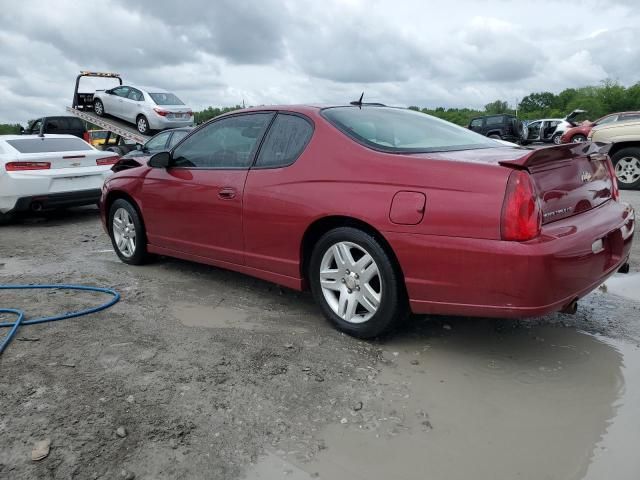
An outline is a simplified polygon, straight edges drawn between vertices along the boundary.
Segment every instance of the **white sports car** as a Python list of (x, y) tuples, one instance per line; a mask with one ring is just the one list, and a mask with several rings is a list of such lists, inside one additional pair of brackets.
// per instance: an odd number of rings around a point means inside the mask
[(170, 128), (186, 127), (193, 126), (194, 120), (192, 109), (184, 104), (175, 94), (158, 88), (144, 87), (136, 87), (128, 85), (122, 85), (108, 90), (97, 90), (94, 95), (94, 112), (100, 116), (108, 114), (136, 125), (138, 132), (144, 135), (150, 135), (150, 130), (162, 130)]
[(99, 151), (80, 138), (70, 135), (0, 135), (0, 224), (7, 222), (18, 212), (94, 204), (99, 201), (104, 180), (112, 174), (111, 167), (120, 158), (112, 152)]

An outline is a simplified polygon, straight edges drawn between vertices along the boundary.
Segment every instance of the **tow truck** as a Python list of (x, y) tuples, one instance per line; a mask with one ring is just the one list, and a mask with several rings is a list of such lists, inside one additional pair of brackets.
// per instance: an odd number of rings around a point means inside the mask
[(123, 155), (134, 149), (136, 144), (144, 144), (152, 137), (140, 134), (133, 126), (130, 126), (125, 122), (108, 117), (101, 117), (94, 113), (94, 93), (79, 92), (80, 82), (83, 77), (114, 78), (122, 85), (122, 77), (117, 73), (81, 71), (76, 79), (72, 105), (73, 106), (65, 108), (70, 114), (80, 118), (85, 121), (100, 127), (108, 132), (103, 144), (105, 150), (114, 152), (120, 155)]

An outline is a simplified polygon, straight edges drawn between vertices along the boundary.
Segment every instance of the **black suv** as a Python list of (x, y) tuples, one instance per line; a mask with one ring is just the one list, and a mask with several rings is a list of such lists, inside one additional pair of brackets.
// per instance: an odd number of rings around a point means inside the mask
[(39, 118), (30, 123), (27, 129), (21, 129), (21, 134), (69, 134), (74, 135), (87, 141), (88, 135), (84, 121), (78, 118), (71, 116), (51, 116)]
[(522, 139), (523, 131), (523, 123), (513, 115), (507, 114), (499, 114), (473, 118), (467, 128), (488, 137), (513, 142), (517, 142)]

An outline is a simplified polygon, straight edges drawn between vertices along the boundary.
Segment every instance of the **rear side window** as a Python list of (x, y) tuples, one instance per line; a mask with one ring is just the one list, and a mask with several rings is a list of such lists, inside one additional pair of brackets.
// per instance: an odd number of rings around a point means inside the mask
[(7, 140), (7, 143), (21, 153), (36, 153), (59, 152), (72, 151), (93, 150), (88, 144), (78, 138), (48, 138), (35, 138), (23, 139)]
[(303, 151), (311, 138), (313, 133), (313, 128), (310, 122), (299, 116), (286, 114), (278, 114), (268, 133), (263, 145), (256, 163), (256, 167), (261, 167), (270, 168), (288, 166), (294, 163)]
[(352, 107), (331, 107), (321, 110), (321, 115), (342, 132), (356, 141), (370, 148), (391, 153), (420, 153), (474, 149), (479, 148), (497, 148), (500, 144), (473, 131), (423, 113), (407, 109), (374, 106)]
[(157, 105), (185, 105), (175, 94), (171, 93), (150, 93), (149, 91), (149, 95), (152, 99)]
[(494, 116), (492, 117), (487, 117), (486, 120), (486, 125), (498, 125), (503, 123), (503, 116)]
[(483, 122), (481, 118), (477, 119), (473, 119), (470, 124), (472, 128), (473, 127), (482, 127), (482, 124)]
[(71, 129), (85, 130), (85, 126), (82, 120), (78, 118), (69, 117), (67, 120), (68, 124), (68, 128)]

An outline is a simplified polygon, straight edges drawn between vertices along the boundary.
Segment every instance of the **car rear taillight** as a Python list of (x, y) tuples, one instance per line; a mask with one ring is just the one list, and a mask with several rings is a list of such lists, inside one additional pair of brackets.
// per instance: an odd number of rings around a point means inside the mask
[(16, 171), (39, 170), (50, 169), (52, 163), (48, 162), (34, 162), (19, 161), (15, 162), (10, 162), (5, 165), (6, 171)]
[(520, 170), (516, 170), (511, 173), (508, 180), (502, 209), (501, 228), (501, 236), (503, 240), (518, 241), (525, 241), (534, 238), (540, 234), (542, 221), (542, 215), (540, 205), (531, 178), (527, 172)]
[(191, 111), (187, 111), (186, 113), (189, 117), (193, 116), (193, 112)]
[(611, 196), (614, 201), (618, 201), (620, 197), (619, 189), (615, 172), (615, 169), (610, 158), (607, 156), (606, 162), (607, 168), (609, 172), (611, 179), (612, 185), (611, 192)]
[(119, 156), (110, 156), (112, 157), (108, 157), (97, 159), (96, 162), (97, 166), (112, 165), (118, 162), (120, 158)]
[(158, 108), (154, 108), (154, 111), (159, 115), (163, 117), (167, 116), (170, 112)]

